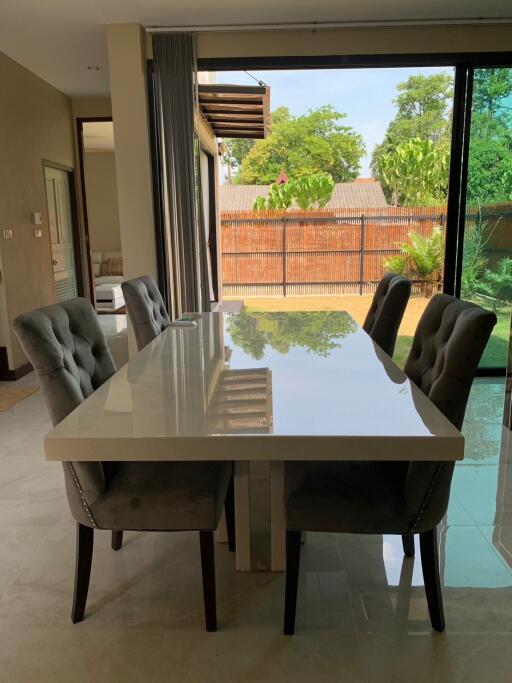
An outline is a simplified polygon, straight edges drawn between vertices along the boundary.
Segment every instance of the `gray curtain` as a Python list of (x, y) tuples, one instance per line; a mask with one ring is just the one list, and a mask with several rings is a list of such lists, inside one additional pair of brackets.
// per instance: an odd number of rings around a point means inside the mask
[(171, 295), (175, 316), (187, 311), (210, 311), (209, 297), (204, 296), (203, 276), (206, 257), (206, 247), (203, 231), (199, 229), (196, 199), (197, 194), (194, 163), (194, 119), (196, 66), (194, 36), (188, 33), (158, 33), (153, 35), (153, 46), (155, 85), (159, 107), (162, 146), (161, 150), (165, 192), (164, 209), (167, 221), (170, 262)]

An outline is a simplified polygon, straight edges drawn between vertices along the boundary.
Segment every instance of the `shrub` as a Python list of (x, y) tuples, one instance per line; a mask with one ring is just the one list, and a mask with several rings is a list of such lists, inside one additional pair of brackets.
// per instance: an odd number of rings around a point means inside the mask
[(408, 242), (401, 244), (401, 254), (389, 258), (383, 263), (387, 271), (399, 273), (413, 280), (424, 282), (424, 291), (426, 296), (430, 295), (433, 290), (437, 289), (442, 279), (445, 249), (445, 239), (444, 232), (441, 226), (436, 226), (428, 238), (416, 232), (408, 233)]
[(303, 210), (314, 208), (323, 208), (329, 201), (335, 186), (331, 174), (314, 174), (290, 180), (286, 183), (270, 185), (268, 198), (261, 196), (256, 198), (253, 207), (255, 211), (264, 210), (281, 209), (285, 210), (291, 207), (294, 201)]

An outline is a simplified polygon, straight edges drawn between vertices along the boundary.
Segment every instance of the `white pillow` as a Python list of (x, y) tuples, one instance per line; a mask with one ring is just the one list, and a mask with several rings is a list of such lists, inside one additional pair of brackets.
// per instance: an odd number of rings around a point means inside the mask
[(107, 284), (121, 284), (124, 280), (123, 276), (98, 276), (100, 277), (95, 277), (95, 283), (96, 285)]

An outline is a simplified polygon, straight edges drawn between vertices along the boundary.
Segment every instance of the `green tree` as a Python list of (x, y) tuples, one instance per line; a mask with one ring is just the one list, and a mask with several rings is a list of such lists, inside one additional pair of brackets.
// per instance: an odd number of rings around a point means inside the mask
[(393, 203), (403, 205), (431, 205), (444, 201), (447, 195), (448, 175), (448, 151), (445, 146), (427, 139), (413, 138), (409, 141), (400, 143), (394, 150), (381, 155), (379, 162), (381, 179), (390, 192)]
[(228, 175), (231, 179), (231, 174), (236, 172), (243, 160), (254, 144), (255, 140), (246, 138), (226, 138), (223, 140), (225, 147), (225, 151), (223, 156), (225, 164), (229, 169)]
[[(394, 119), (389, 124), (383, 142), (375, 148), (372, 157), (372, 174), (381, 180), (380, 161), (382, 155), (392, 153), (397, 146), (414, 138), (431, 141), (443, 145), (448, 151), (451, 122), (451, 104), (453, 96), (453, 78), (451, 74), (442, 73), (425, 76), (421, 74), (409, 77), (406, 81), (399, 83), (397, 87), (397, 96), (393, 101), (397, 108), (397, 112)], [(384, 182), (384, 190), (388, 189)]]
[(471, 131), (469, 152), (467, 200), (469, 204), (481, 204), (511, 201), (512, 197), (512, 71), (506, 68), (495, 69), (475, 69)]
[[(255, 139), (243, 138), (224, 138), (223, 140), (226, 150), (223, 156), (225, 164), (228, 168), (228, 175), (231, 180), (232, 174), (236, 174), (242, 163), (245, 157), (249, 152), (255, 143)], [(291, 119), (291, 115), (289, 109), (283, 106), (278, 108), (271, 113), (270, 127), (281, 124)]]
[(470, 143), (470, 151), (468, 163), (468, 174), (467, 193), (468, 203), (478, 205), (510, 201), (512, 190), (512, 151), (502, 139), (477, 139)]
[(351, 128), (340, 123), (346, 115), (335, 110), (332, 106), (328, 105), (296, 117), (289, 114), (288, 110), (281, 108), (274, 113), (269, 134), (265, 139), (256, 141), (243, 159), (238, 173), (235, 178), (235, 182), (241, 184), (271, 184), (283, 168), (290, 177), (298, 178), (321, 173), (329, 173), (335, 182), (349, 181), (357, 177), (360, 167), (360, 161), (365, 151), (362, 137)]
[(253, 359), (260, 360), (264, 355), (267, 346), (279, 353), (286, 354), (293, 347), (300, 347), (316, 355), (327, 356), (332, 350), (341, 346), (341, 341), (346, 335), (354, 332), (356, 328), (354, 321), (346, 312), (308, 312), (274, 313), (259, 312), (250, 314), (243, 312), (228, 318), (227, 329), (233, 341)]
[(504, 126), (508, 126), (511, 118), (510, 109), (503, 109), (503, 102), (512, 94), (512, 72), (510, 68), (496, 68), (494, 69), (476, 69), (474, 74), (473, 97), (473, 107), (476, 112), (486, 113), (489, 117), (495, 120), (501, 120)]
[(316, 174), (290, 180), (286, 183), (280, 184), (274, 183), (270, 186), (268, 198), (261, 196), (257, 197), (252, 208), (256, 210), (281, 209), (285, 210), (291, 207), (294, 201), (302, 211), (314, 208), (322, 208), (330, 201), (335, 185), (331, 175), (327, 174)]
[(281, 106), (276, 109), (271, 113), (270, 122), (270, 129), (272, 130), (273, 127), (281, 125), (288, 122), (292, 120), (292, 115), (288, 108), (289, 107)]

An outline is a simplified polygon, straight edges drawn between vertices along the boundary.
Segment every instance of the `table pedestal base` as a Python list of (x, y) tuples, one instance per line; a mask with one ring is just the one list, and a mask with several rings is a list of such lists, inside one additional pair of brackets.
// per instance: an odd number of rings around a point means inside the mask
[(286, 546), (284, 492), (284, 463), (276, 461), (270, 463), (271, 518), (271, 571), (284, 571), (286, 566)]
[[(241, 571), (284, 571), (286, 559), (285, 536), (284, 493), (284, 462), (235, 462), (236, 561), (236, 570)], [(219, 530), (219, 541), (222, 536)]]

